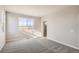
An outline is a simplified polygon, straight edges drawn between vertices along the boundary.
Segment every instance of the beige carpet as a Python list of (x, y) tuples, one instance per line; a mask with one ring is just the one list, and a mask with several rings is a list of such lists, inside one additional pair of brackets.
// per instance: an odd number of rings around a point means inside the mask
[(6, 44), (2, 50), (1, 52), (4, 53), (78, 53), (79, 51), (70, 47), (65, 46), (61, 44), (55, 42), (47, 39), (45, 38), (36, 38), (28, 39), (24, 38), (21, 40), (19, 40), (6, 43)]

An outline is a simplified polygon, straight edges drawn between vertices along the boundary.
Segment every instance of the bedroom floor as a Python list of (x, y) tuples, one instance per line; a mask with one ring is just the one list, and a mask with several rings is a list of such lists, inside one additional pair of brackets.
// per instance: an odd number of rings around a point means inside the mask
[(27, 39), (25, 38), (21, 40), (11, 41), (13, 42), (7, 42), (1, 52), (4, 53), (78, 53), (79, 51), (70, 47), (60, 44), (54, 41), (49, 40), (45, 38), (38, 37), (38, 38)]

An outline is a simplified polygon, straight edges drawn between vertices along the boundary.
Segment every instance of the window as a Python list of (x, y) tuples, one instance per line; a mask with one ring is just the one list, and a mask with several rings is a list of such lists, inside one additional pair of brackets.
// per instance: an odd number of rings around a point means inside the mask
[(29, 18), (19, 18), (18, 25), (21, 26), (33, 26), (33, 20)]
[(32, 31), (33, 25), (33, 20), (30, 18), (26, 18), (20, 17), (18, 20), (18, 28), (23, 31), (29, 31), (27, 32)]

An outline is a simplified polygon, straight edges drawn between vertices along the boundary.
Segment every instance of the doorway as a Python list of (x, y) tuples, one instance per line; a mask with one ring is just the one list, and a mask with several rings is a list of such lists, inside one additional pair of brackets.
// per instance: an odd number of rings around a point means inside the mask
[(43, 24), (43, 36), (46, 37), (47, 37), (47, 21), (44, 21)]

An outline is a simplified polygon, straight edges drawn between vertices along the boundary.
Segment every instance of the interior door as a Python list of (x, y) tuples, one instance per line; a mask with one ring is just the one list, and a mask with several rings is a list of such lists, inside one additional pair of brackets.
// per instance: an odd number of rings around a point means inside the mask
[(5, 28), (5, 11), (4, 10), (0, 10), (0, 51), (2, 49), (5, 43), (5, 33), (6, 35)]

